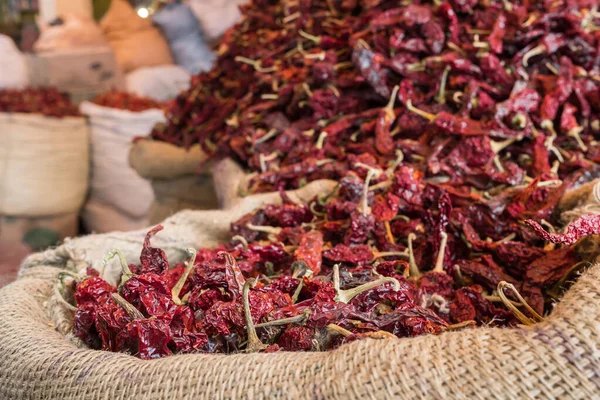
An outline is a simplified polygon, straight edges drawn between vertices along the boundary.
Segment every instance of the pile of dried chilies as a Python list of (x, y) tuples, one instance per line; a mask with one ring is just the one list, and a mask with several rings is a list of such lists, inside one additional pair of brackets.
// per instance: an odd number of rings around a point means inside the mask
[(333, 0), (325, 2), (255, 2), (243, 7), (244, 20), (226, 34), (219, 48), (219, 60), (210, 72), (193, 77), (191, 89), (179, 97), (169, 112), (169, 125), (154, 129), (153, 137), (186, 147), (199, 142), (207, 151), (232, 156), (257, 173), (248, 188), (251, 193), (296, 188), (321, 177), (340, 181), (335, 192), (300, 205), (282, 193), (283, 205), (267, 205), (231, 225), (231, 241), (216, 249), (191, 251), (189, 262), (170, 267), (162, 251), (150, 246), (151, 231), (142, 252), (141, 265), (123, 265), (123, 277), (117, 289), (95, 275), (76, 283), (75, 334), (93, 348), (126, 352), (150, 359), (178, 352), (207, 352), (327, 350), (347, 341), (365, 337), (412, 336), (475, 325), (505, 326), (537, 323), (560, 296), (565, 283), (586, 263), (572, 245), (582, 236), (600, 233), (600, 216), (586, 216), (574, 222), (563, 235), (555, 232), (555, 207), (567, 190), (600, 177), (598, 137), (600, 133), (600, 13), (591, 1), (481, 1), (411, 2)]
[(540, 1), (483, 1), (469, 0), (393, 2), (384, 0), (278, 1), (257, 0), (243, 7), (243, 20), (225, 35), (218, 50), (219, 57), (212, 70), (194, 77), (191, 88), (180, 95), (168, 113), (169, 125), (155, 128), (152, 137), (181, 146), (199, 143), (210, 153), (232, 156), (257, 174), (249, 186), (250, 193), (295, 188), (318, 178), (340, 179), (352, 167), (353, 159), (365, 153), (372, 155), (383, 169), (402, 151), (404, 164), (419, 170), (428, 178), (465, 190), (489, 190), (496, 187), (520, 185), (538, 177), (545, 181), (563, 179), (574, 170), (590, 168), (600, 160), (600, 148), (596, 141), (600, 132), (600, 12), (596, 1), (576, 0)]
[(0, 112), (15, 113), (34, 113), (58, 118), (70, 116), (80, 116), (77, 106), (71, 102), (67, 95), (60, 93), (56, 88), (49, 88), (27, 88), (22, 90), (10, 89), (0, 89)]
[[(564, 234), (557, 234), (545, 219), (565, 186), (549, 187), (536, 180), (522, 190), (506, 191), (486, 199), (473, 193), (448, 190), (438, 184), (426, 182), (421, 172), (407, 166), (396, 166), (384, 171), (375, 167), (375, 158), (364, 157), (341, 181), (333, 193), (315, 198), (307, 204), (295, 202), (282, 191), (283, 204), (265, 206), (231, 224), (231, 241), (214, 249), (189, 250), (189, 261), (170, 266), (163, 251), (150, 245), (150, 238), (163, 228), (159, 226), (148, 232), (138, 265), (127, 265), (117, 250), (105, 259), (120, 255), (123, 274), (118, 287), (113, 287), (91, 269), (88, 276), (75, 282), (74, 333), (91, 348), (130, 353), (144, 359), (189, 352), (318, 351), (333, 349), (343, 343), (362, 338), (408, 337), (479, 325), (506, 326), (539, 322), (565, 288), (564, 283), (586, 264), (571, 245), (581, 237), (600, 233), (600, 215), (587, 215), (573, 222)], [(534, 221), (517, 222), (526, 217), (541, 219), (549, 233)]]
[(167, 103), (162, 103), (153, 99), (136, 95), (131, 93), (113, 90), (100, 94), (91, 101), (98, 105), (106, 107), (132, 111), (133, 112), (140, 112), (152, 109), (164, 109)]

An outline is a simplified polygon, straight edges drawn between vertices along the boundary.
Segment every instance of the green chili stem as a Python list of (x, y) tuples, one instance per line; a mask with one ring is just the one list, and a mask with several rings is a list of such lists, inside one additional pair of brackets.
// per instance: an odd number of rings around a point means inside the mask
[(124, 256), (121, 251), (117, 249), (113, 249), (113, 250), (109, 252), (106, 256), (103, 261), (103, 270), (110, 260), (116, 255), (118, 256), (121, 266), (122, 270), (122, 274), (121, 281), (119, 286), (121, 286), (134, 275), (131, 271), (128, 265)]
[(179, 297), (181, 291), (190, 273), (193, 269), (197, 254), (196, 250), (192, 248), (188, 248), (187, 252), (191, 258), (185, 262), (186, 268), (184, 272), (173, 288), (172, 291), (172, 297), (175, 304), (179, 305), (183, 305), (184, 303)]

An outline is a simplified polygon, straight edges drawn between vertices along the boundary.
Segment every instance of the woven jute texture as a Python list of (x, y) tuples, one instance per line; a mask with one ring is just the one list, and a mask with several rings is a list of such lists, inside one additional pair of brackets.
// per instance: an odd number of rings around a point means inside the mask
[[(146, 361), (122, 354), (88, 350), (78, 345), (70, 333), (72, 317), (51, 291), (57, 272), (63, 269), (79, 270), (90, 264), (97, 266), (105, 253), (115, 247), (121, 248), (130, 262), (139, 257), (144, 231), (91, 236), (73, 240), (58, 248), (25, 259), (18, 281), (0, 290), (0, 399), (185, 399), (208, 398), (237, 399), (273, 398), (336, 399), (380, 398), (421, 399), (522, 399), (526, 398), (579, 399), (599, 398), (600, 388), (600, 265), (591, 266), (578, 280), (543, 322), (533, 326), (504, 329), (487, 327), (414, 338), (377, 340), (369, 339), (347, 344), (332, 352), (219, 355), (194, 354), (168, 357), (160, 360)], [(259, 205), (276, 200), (276, 194), (246, 197), (230, 211), (185, 211), (165, 221), (165, 230), (157, 235), (152, 244), (165, 248), (171, 260), (183, 258), (183, 248), (190, 246), (209, 246), (226, 237), (229, 222)], [(328, 189), (318, 182), (292, 194), (304, 199)], [(106, 273), (116, 280), (117, 273), (111, 270)]]

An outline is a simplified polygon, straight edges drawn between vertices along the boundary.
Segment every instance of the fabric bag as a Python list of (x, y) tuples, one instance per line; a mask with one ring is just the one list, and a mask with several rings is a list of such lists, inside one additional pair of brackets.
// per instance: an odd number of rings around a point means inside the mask
[[(105, 253), (114, 248), (120, 248), (131, 263), (139, 256), (145, 231), (91, 236), (75, 239), (57, 248), (28, 257), (23, 264), (19, 280), (0, 290), (0, 379), (0, 397), (15, 399), (43, 398), (50, 400), (82, 397), (123, 399), (137, 397), (148, 399), (181, 398), (321, 398), (344, 399), (379, 398), (417, 399), (425, 398), (496, 399), (546, 398), (551, 399), (588, 399), (597, 397), (600, 387), (597, 371), (600, 367), (600, 265), (591, 266), (569, 290), (551, 314), (538, 324), (513, 328), (481, 328), (410, 338), (355, 341), (329, 352), (218, 355), (204, 354), (177, 355), (147, 362), (124, 354), (89, 350), (79, 346), (71, 333), (73, 316), (53, 290), (55, 277), (59, 271), (81, 271), (90, 266), (98, 267)], [(278, 194), (266, 194), (242, 198), (233, 209), (224, 211), (185, 211), (165, 221), (165, 230), (153, 239), (153, 245), (165, 249), (171, 261), (184, 259), (186, 247), (212, 246), (227, 236), (230, 222), (265, 202), (278, 202)], [(323, 182), (312, 182), (302, 189), (290, 193), (291, 198), (308, 199), (332, 189), (321, 186)], [(109, 268), (104, 275), (116, 280), (118, 272)], [(590, 186), (578, 198), (589, 196)]]
[(155, 200), (151, 208), (150, 217), (150, 223), (155, 224), (183, 209), (214, 209), (218, 207), (218, 203), (212, 178), (206, 166), (201, 169), (201, 164), (207, 161), (207, 157), (197, 144), (188, 150), (163, 142), (146, 139), (134, 142), (131, 146), (129, 154), (129, 162), (131, 166), (141, 176), (151, 181), (155, 196)]
[(144, 97), (148, 97), (158, 101), (165, 101), (173, 99), (181, 93), (189, 88), (190, 82), (190, 74), (182, 67), (175, 65), (140, 68), (126, 75), (126, 91)]
[(111, 6), (100, 22), (101, 27), (108, 42), (115, 54), (118, 64), (125, 73), (144, 67), (173, 64), (173, 60), (167, 43), (158, 29), (153, 26), (150, 20), (140, 18), (130, 4), (125, 0), (112, 0)]
[(78, 212), (85, 199), (88, 187), (89, 157), (89, 140), (88, 125), (83, 117), (52, 118), (36, 114), (0, 113), (0, 131), (2, 135), (2, 146), (0, 146), (0, 214), (12, 216), (47, 216)]
[[(137, 221), (139, 225), (132, 227), (131, 223), (127, 224), (130, 230), (143, 227), (148, 223), (147, 218), (149, 209), (153, 199), (152, 189), (149, 183), (138, 175), (128, 164), (128, 155), (129, 147), (134, 137), (147, 135), (156, 123), (165, 121), (163, 110), (153, 109), (140, 112), (136, 112), (100, 106), (89, 102), (83, 102), (80, 107), (80, 112), (89, 117), (91, 146), (92, 173), (91, 177), (89, 202), (110, 207), (130, 220)], [(86, 219), (89, 228), (96, 232), (106, 232), (95, 224), (90, 224), (90, 220)], [(114, 226), (110, 226), (109, 230), (114, 230)]]

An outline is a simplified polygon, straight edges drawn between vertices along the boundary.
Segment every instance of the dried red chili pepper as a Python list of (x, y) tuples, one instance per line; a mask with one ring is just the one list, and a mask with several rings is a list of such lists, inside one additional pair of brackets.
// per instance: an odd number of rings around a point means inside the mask
[(567, 226), (565, 233), (559, 234), (546, 232), (540, 224), (533, 220), (526, 220), (525, 223), (534, 229), (535, 232), (543, 239), (550, 242), (570, 245), (574, 243), (582, 237), (595, 234), (600, 234), (600, 215), (593, 214), (590, 214), (579, 217)]
[(15, 113), (30, 113), (41, 114), (47, 116), (61, 118), (71, 116), (80, 116), (77, 106), (71, 102), (65, 94), (60, 93), (57, 89), (51, 87), (49, 88), (26, 88), (22, 90), (10, 89), (0, 89), (0, 112)]

